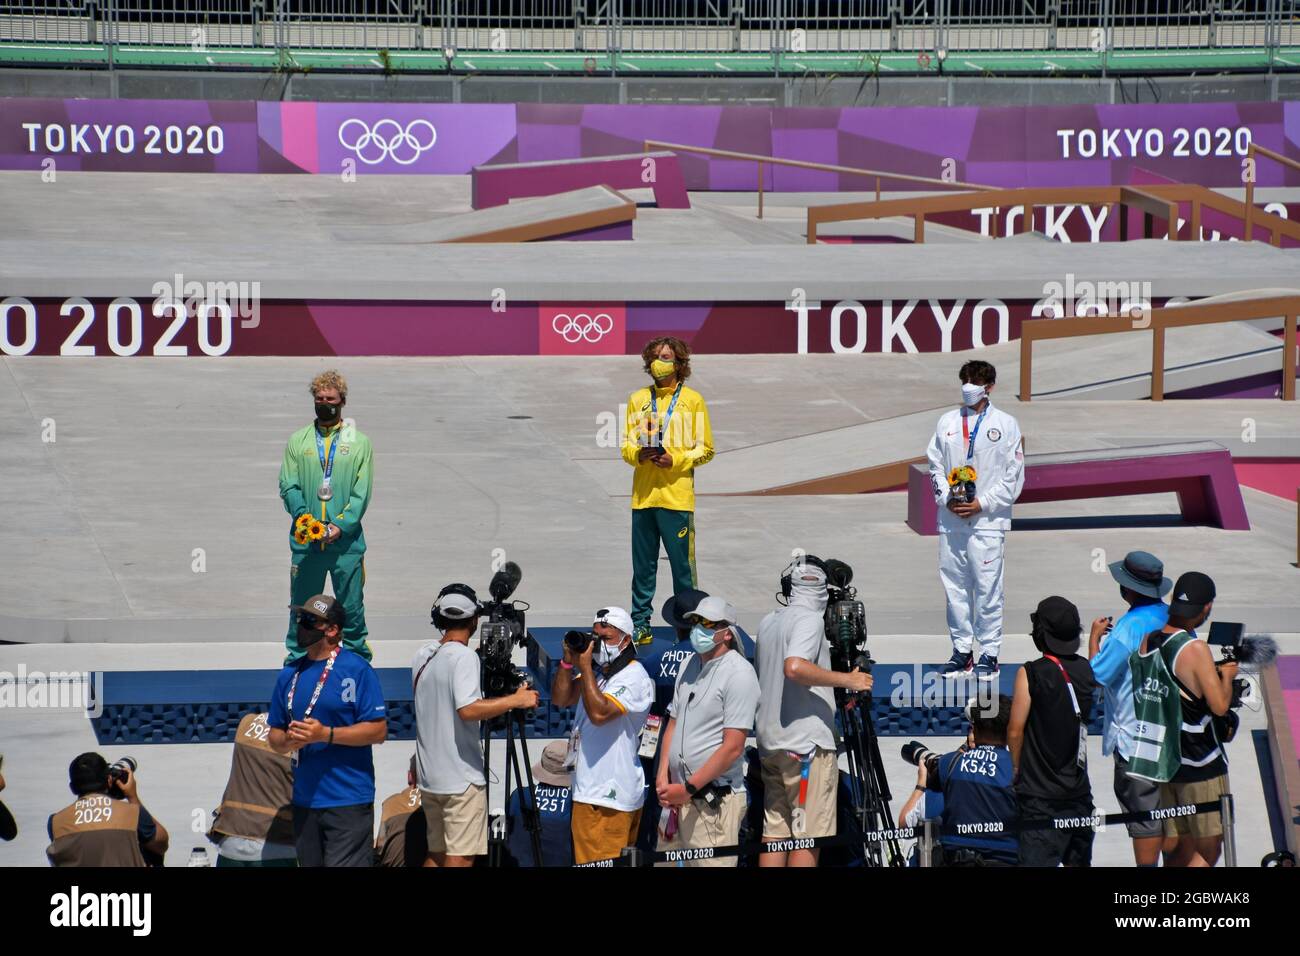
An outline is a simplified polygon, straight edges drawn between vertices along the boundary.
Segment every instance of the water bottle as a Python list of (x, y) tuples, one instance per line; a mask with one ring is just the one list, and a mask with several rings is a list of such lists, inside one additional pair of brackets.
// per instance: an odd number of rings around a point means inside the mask
[(206, 848), (199, 846), (192, 849), (187, 866), (190, 867), (211, 867), (212, 865)]

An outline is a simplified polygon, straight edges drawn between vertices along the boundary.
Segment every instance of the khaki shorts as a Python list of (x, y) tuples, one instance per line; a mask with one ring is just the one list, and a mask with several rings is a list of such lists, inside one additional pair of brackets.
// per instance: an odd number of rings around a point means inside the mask
[(468, 857), (487, 854), (487, 786), (470, 784), (461, 794), (435, 794), (421, 790), (422, 805), (426, 819), (428, 853), (444, 853), (454, 856)]
[[(1209, 779), (1185, 783), (1169, 782), (1160, 784), (1160, 808), (1218, 801), (1220, 797), (1229, 792), (1227, 773)], [(1190, 836), (1194, 838), (1222, 837), (1223, 831), (1220, 813), (1203, 813), (1192, 816), (1170, 818), (1163, 821), (1165, 837)]]
[(786, 839), (794, 837), (818, 837), (835, 835), (837, 831), (837, 800), (838, 768), (835, 752), (818, 748), (814, 752), (810, 767), (804, 811), (805, 828), (799, 833), (793, 832), (793, 813), (798, 806), (801, 777), (801, 761), (784, 752), (763, 756), (761, 760), (762, 778), (764, 786), (764, 823), (763, 836), (765, 840)]
[(572, 805), (571, 822), (575, 864), (618, 858), (624, 848), (635, 845), (642, 813), (641, 807), (634, 811), (624, 811), (575, 801)]
[[(691, 800), (678, 809), (678, 828), (672, 840), (665, 840), (661, 832), (657, 849), (662, 851), (696, 849), (725, 846), (734, 847), (738, 842), (740, 825), (747, 808), (746, 793), (731, 791), (722, 796), (718, 806), (712, 810), (700, 800)], [(670, 862), (666, 864), (687, 867), (737, 867), (738, 856), (731, 856)]]

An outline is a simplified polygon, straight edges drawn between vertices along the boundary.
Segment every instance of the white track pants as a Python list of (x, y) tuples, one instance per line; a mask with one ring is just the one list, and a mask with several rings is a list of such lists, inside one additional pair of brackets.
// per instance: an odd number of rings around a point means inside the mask
[(954, 647), (959, 652), (998, 656), (1002, 638), (1003, 596), (1003, 563), (1005, 532), (972, 532), (963, 530), (940, 533), (939, 575), (946, 594), (948, 627)]

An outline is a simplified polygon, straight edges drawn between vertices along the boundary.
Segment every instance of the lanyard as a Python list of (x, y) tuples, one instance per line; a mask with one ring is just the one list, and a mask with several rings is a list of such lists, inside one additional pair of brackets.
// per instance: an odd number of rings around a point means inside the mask
[(964, 412), (962, 416), (963, 437), (968, 439), (967, 452), (966, 461), (972, 461), (975, 442), (981, 424), (989, 408), (987, 403), (984, 409), (979, 415), (976, 421), (973, 431), (969, 431), (968, 416)]
[(652, 414), (658, 426), (659, 445), (663, 446), (665, 437), (668, 431), (668, 427), (682, 388), (683, 383), (679, 382), (674, 392), (661, 426), (658, 421), (657, 400), (654, 386), (651, 387), (650, 396)]
[(1076, 718), (1082, 721), (1082, 715), (1072, 683), (1066, 671), (1058, 658), (1049, 654), (1044, 654), (1044, 657), (1057, 665), (1060, 670), (1068, 689)]
[(323, 472), (323, 482), (328, 485), (331, 479), (334, 456), (339, 442), (337, 435), (331, 435), (330, 440), (327, 461), (325, 445), (319, 429), (314, 429), (319, 459)]
[[(341, 648), (341, 644), (333, 649), (325, 665), (302, 718), (303, 722), (308, 719), (318, 701), (319, 697), (331, 671)], [(297, 682), (302, 670), (298, 670), (293, 677), (288, 692), (288, 698), (287, 702), (289, 719), (293, 721), (293, 700)]]

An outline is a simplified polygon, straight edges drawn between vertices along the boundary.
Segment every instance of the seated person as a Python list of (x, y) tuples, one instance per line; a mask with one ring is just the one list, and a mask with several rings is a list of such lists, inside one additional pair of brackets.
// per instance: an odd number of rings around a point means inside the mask
[[(540, 865), (550, 867), (571, 867), (573, 863), (571, 828), (572, 772), (564, 768), (567, 746), (566, 741), (558, 740), (546, 745), (537, 764), (532, 767), (536, 805), (540, 826), (541, 854)], [(522, 815), (526, 803), (520, 790), (516, 789), (509, 797), (506, 811), (508, 831), (507, 846), (510, 856), (519, 867), (531, 867), (535, 865), (531, 834)]]

